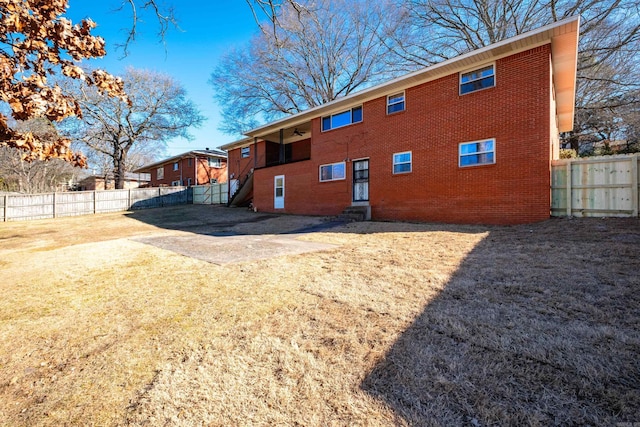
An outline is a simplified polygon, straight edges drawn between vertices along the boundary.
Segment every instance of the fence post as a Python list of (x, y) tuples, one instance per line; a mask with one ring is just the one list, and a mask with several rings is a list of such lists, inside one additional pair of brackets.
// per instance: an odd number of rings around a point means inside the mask
[(160, 200), (160, 207), (164, 207), (163, 199), (162, 197), (162, 193), (161, 191), (162, 187), (158, 187), (158, 196)]
[(10, 196), (6, 195), (4, 197), (4, 203), (3, 208), (4, 206), (3, 213), (3, 221), (6, 222), (8, 221), (8, 207), (9, 197)]
[(632, 196), (632, 202), (633, 216), (638, 218), (639, 214), (639, 196), (640, 190), (639, 186), (638, 169), (638, 161), (639, 155), (634, 155), (636, 156), (631, 157), (631, 166)]
[(131, 200), (131, 188), (129, 188), (128, 191), (128, 205), (127, 210), (131, 210), (132, 201)]
[(96, 190), (94, 190), (93, 193), (93, 214), (96, 214), (97, 212), (97, 202), (96, 197), (97, 199)]
[(566, 179), (566, 193), (567, 191), (566, 200), (567, 206), (566, 208), (567, 216), (570, 217), (572, 216), (572, 164), (571, 160), (567, 160)]

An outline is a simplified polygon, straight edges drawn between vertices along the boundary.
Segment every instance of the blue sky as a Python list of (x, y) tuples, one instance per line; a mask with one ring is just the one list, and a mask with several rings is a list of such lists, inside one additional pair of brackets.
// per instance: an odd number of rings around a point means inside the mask
[(88, 1), (84, 0), (70, 0), (68, 16), (74, 23), (84, 18), (91, 18), (99, 26), (92, 32), (105, 38), (107, 45), (107, 54), (104, 58), (90, 61), (91, 66), (99, 67), (118, 75), (128, 66), (160, 72), (171, 75), (185, 87), (191, 100), (195, 102), (207, 120), (200, 129), (192, 129), (193, 140), (176, 139), (168, 143), (166, 155), (174, 155), (194, 149), (214, 148), (237, 139), (237, 136), (223, 134), (217, 130), (220, 121), (219, 110), (213, 99), (214, 89), (208, 82), (211, 73), (217, 64), (221, 55), (231, 47), (245, 44), (258, 29), (250, 9), (245, 0), (215, 1), (170, 1), (174, 8), (182, 31), (171, 29), (166, 38), (166, 46), (161, 43), (157, 35), (157, 22), (152, 14), (145, 12), (143, 18), (145, 22), (138, 24), (139, 33), (127, 57), (122, 58), (123, 51), (116, 49), (115, 45), (123, 43), (126, 38), (125, 30), (131, 25), (130, 11), (126, 8), (118, 12), (114, 11), (123, 3), (119, 0)]

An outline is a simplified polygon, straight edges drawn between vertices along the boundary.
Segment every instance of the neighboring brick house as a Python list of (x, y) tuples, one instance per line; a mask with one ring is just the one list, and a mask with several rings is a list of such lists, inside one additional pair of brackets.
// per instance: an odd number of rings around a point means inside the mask
[(196, 150), (177, 155), (139, 168), (134, 172), (145, 172), (151, 175), (151, 187), (170, 186), (180, 186), (203, 185), (211, 183), (223, 183), (227, 181), (227, 156), (226, 152), (216, 149), (207, 149), (203, 150)]
[[(80, 191), (109, 190), (115, 189), (115, 179), (112, 173), (107, 175), (108, 176), (92, 175), (84, 178), (78, 182), (76, 187)], [(148, 187), (149, 185), (150, 178), (148, 173), (135, 173), (125, 172), (124, 189), (131, 189), (144, 187)]]
[(364, 206), (372, 219), (474, 223), (513, 224), (540, 221), (550, 217), (550, 162), (559, 156), (559, 132), (571, 131), (573, 124), (579, 18), (570, 18), (460, 56), (249, 131), (246, 138), (220, 147), (228, 151), (232, 194), (235, 188), (260, 211), (302, 214), (335, 215), (352, 206)]

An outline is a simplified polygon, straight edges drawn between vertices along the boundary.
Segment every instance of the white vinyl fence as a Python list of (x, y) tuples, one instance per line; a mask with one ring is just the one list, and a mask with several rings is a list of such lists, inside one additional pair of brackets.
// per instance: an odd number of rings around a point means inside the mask
[(639, 217), (639, 190), (640, 172), (638, 166), (640, 154), (607, 156), (581, 159), (567, 159), (552, 161), (551, 216), (604, 217)]

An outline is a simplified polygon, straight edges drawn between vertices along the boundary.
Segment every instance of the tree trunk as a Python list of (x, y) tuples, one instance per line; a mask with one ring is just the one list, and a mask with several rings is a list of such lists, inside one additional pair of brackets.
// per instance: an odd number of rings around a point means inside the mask
[(123, 151), (121, 151), (119, 156), (114, 157), (114, 171), (115, 189), (124, 189), (125, 179), (125, 171), (126, 153)]

